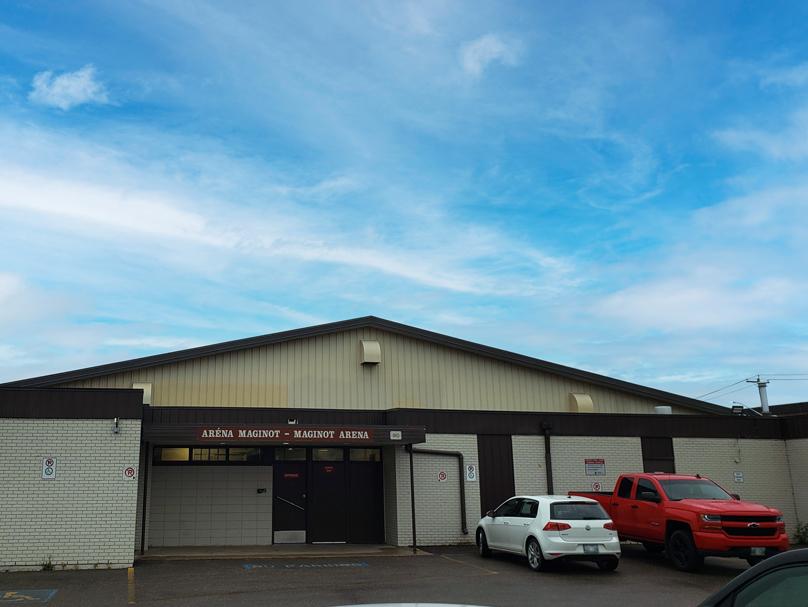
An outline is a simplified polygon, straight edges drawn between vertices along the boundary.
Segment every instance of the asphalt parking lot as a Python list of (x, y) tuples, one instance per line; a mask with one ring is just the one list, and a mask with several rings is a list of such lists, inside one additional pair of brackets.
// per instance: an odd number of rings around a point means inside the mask
[(238, 560), (157, 561), (139, 563), (133, 570), (89, 571), (25, 572), (0, 574), (0, 604), (99, 607), (136, 604), (172, 607), (254, 606), (259, 605), (309, 607), (398, 602), (438, 602), (513, 607), (556, 601), (563, 605), (640, 606), (663, 600), (672, 606), (695, 605), (748, 566), (741, 560), (709, 559), (703, 572), (692, 574), (675, 571), (662, 556), (646, 554), (640, 546), (625, 546), (623, 559), (616, 573), (604, 573), (588, 563), (566, 564), (542, 573), (531, 572), (522, 560), (501, 555), (481, 560), (472, 547), (429, 548), (431, 555), (412, 557), (287, 558), (250, 561)]

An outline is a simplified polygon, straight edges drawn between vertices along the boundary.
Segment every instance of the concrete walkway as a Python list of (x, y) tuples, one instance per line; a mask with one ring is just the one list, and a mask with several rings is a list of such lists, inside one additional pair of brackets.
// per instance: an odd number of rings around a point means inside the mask
[[(159, 547), (149, 549), (144, 555), (136, 555), (136, 561), (195, 560), (243, 559), (271, 559), (343, 557), (415, 556), (411, 547), (398, 547), (386, 545), (325, 544), (281, 544), (266, 546), (205, 546)], [(429, 553), (419, 549), (417, 555), (429, 555)]]

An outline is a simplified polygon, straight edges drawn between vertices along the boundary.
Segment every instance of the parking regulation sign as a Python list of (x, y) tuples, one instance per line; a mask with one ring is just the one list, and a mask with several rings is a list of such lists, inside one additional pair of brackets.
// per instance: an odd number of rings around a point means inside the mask
[(47, 456), (42, 459), (42, 473), (41, 478), (44, 480), (54, 480), (56, 477), (56, 468), (57, 460), (55, 456)]
[(123, 477), (128, 480), (135, 480), (137, 476), (137, 468), (133, 466), (126, 466), (123, 470)]
[(446, 481), (448, 477), (446, 472), (442, 470), (438, 472), (438, 481), (440, 482), (444, 482)]

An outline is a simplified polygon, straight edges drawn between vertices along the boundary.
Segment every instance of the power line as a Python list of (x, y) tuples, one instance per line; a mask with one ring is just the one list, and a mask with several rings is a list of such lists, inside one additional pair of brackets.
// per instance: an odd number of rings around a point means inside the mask
[(741, 383), (745, 382), (750, 378), (745, 378), (729, 385), (723, 387), (701, 395), (693, 398), (700, 399), (732, 387)]
[(747, 389), (753, 386), (749, 385), (746, 385), (738, 389), (719, 395), (714, 396), (709, 400), (713, 400), (721, 398), (722, 399), (730, 395)]

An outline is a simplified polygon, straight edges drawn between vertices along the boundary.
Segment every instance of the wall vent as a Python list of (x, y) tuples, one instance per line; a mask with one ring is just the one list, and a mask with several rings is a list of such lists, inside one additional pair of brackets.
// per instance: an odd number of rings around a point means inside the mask
[(379, 342), (375, 340), (360, 340), (360, 361), (362, 365), (373, 365), (381, 363), (381, 350)]
[(594, 413), (594, 404), (590, 395), (586, 393), (570, 393), (569, 397), (571, 411), (578, 413)]
[(152, 404), (152, 383), (133, 383), (132, 386), (133, 389), (139, 389), (143, 390), (143, 404), (150, 405)]
[(670, 406), (655, 406), (654, 409), (655, 414), (666, 415), (671, 415), (672, 413), (672, 407)]

